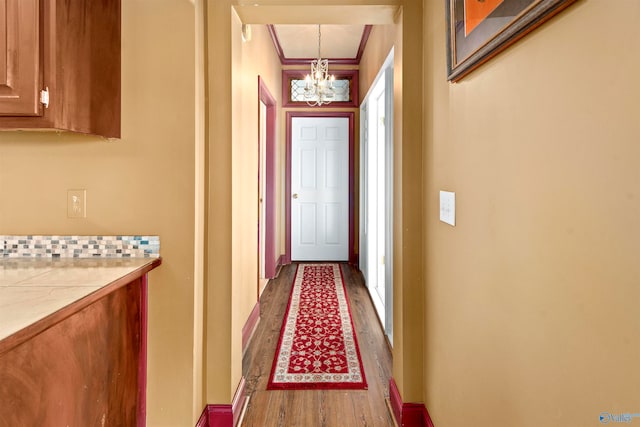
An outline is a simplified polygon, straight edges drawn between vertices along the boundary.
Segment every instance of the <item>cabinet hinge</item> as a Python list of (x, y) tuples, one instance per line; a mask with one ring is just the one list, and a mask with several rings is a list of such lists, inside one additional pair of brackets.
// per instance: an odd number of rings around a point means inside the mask
[(40, 95), (40, 102), (45, 106), (43, 107), (48, 108), (49, 104), (49, 90), (47, 86), (44, 90), (41, 90)]

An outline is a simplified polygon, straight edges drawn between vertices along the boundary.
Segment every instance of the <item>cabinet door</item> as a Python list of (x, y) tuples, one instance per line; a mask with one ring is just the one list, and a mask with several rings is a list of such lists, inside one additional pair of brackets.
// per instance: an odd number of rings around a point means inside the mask
[(40, 80), (40, 60), (39, 37), (40, 26), (39, 21), (39, 0), (0, 0), (0, 116), (36, 116), (40, 114), (41, 108), (39, 102)]

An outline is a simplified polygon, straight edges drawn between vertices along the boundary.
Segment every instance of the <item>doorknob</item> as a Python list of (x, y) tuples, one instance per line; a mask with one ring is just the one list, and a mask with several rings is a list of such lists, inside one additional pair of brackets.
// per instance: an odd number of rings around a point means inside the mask
[(298, 194), (296, 193), (295, 192), (292, 196), (293, 199), (297, 199), (298, 198)]

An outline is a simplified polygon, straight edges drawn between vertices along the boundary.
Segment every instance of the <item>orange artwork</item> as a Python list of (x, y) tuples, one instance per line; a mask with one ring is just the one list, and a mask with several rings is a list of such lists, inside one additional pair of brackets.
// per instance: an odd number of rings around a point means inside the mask
[(465, 18), (465, 36), (467, 36), (489, 15), (505, 0), (464, 0)]

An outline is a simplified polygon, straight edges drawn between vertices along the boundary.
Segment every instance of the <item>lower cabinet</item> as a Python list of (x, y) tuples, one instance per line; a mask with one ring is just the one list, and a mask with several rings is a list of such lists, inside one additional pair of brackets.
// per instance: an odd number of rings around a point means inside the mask
[(33, 337), (0, 355), (0, 426), (145, 426), (146, 372), (146, 304), (147, 280), (145, 275), (124, 286), (119, 288)]

